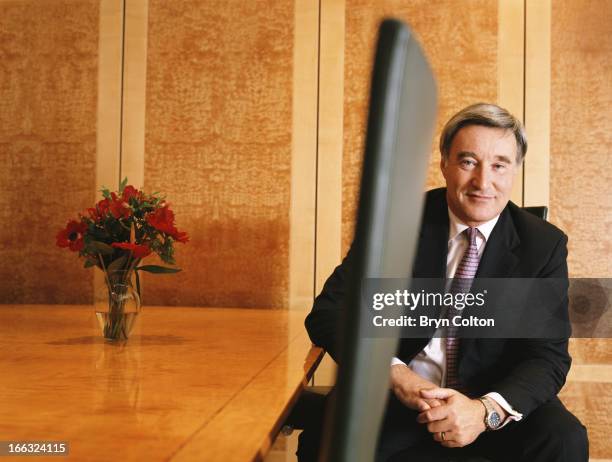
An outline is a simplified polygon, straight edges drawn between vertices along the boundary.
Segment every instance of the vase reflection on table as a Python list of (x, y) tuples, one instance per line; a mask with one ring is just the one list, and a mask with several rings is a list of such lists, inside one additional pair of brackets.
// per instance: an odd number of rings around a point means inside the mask
[[(141, 424), (143, 416), (139, 413), (134, 411), (142, 404), (140, 391), (143, 371), (141, 360), (142, 350), (133, 347), (129, 342), (113, 342), (113, 345), (105, 345), (97, 350), (98, 354), (95, 363), (95, 367), (92, 371), (92, 381), (91, 408), (94, 414), (103, 415), (107, 414), (110, 409), (122, 409), (121, 421), (128, 426)], [(135, 344), (139, 343), (138, 338), (134, 338)]]
[(97, 319), (105, 339), (110, 341), (127, 340), (141, 311), (141, 300), (139, 290), (139, 285), (134, 282), (138, 274), (134, 271), (119, 270), (117, 271), (105, 272), (105, 285), (98, 290), (95, 299), (95, 311)]

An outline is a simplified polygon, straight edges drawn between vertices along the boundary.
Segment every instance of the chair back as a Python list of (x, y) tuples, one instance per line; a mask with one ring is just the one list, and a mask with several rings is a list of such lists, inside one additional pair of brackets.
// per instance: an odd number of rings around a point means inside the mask
[(547, 219), (548, 211), (548, 207), (546, 206), (530, 206), (528, 207), (523, 207), (523, 211), (524, 210), (546, 221)]

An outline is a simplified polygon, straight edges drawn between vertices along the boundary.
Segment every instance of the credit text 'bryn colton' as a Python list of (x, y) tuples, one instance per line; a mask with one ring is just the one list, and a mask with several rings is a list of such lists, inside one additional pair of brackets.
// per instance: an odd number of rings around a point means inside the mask
[(453, 316), (451, 319), (447, 318), (437, 319), (422, 315), (418, 317), (403, 315), (396, 318), (385, 318), (382, 316), (374, 316), (371, 323), (376, 327), (433, 327), (437, 329), (442, 328), (446, 328), (451, 326), (462, 327), (495, 327), (495, 320), (491, 318), (481, 318), (474, 316)]

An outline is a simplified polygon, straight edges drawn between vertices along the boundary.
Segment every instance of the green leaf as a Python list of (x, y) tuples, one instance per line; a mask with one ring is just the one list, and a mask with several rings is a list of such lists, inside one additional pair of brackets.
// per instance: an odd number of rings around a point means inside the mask
[(112, 198), (111, 194), (109, 189), (104, 186), (103, 186), (101, 190), (101, 192), (104, 198), (111, 200)]
[(181, 269), (179, 268), (174, 268), (164, 267), (156, 265), (144, 265), (146, 266), (141, 266), (136, 268), (136, 270), (146, 271), (147, 272), (159, 274), (166, 274), (177, 273), (181, 271)]
[(119, 188), (119, 193), (123, 193), (124, 189), (127, 185), (128, 181), (128, 179), (126, 176), (121, 182)]
[[(135, 271), (136, 287), (137, 292), (139, 296), (140, 298), (141, 296), (140, 279), (138, 271)], [(142, 303), (142, 300), (141, 301)]]
[(94, 253), (99, 253), (102, 255), (109, 255), (114, 253), (114, 248), (109, 245), (105, 243), (98, 241), (92, 241), (88, 243), (88, 247), (94, 251)]
[(90, 260), (85, 260), (84, 267), (84, 268), (88, 268), (94, 266), (96, 266), (96, 263), (94, 261)]
[(107, 267), (107, 271), (108, 273), (112, 273), (114, 271), (120, 270), (124, 269), (124, 266), (127, 260), (127, 256), (122, 256), (112, 261)]

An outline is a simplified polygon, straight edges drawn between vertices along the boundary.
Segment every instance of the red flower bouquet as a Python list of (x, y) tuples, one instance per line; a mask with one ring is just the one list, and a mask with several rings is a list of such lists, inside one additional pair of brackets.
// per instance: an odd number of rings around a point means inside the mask
[[(118, 191), (112, 192), (105, 188), (101, 190), (103, 198), (93, 207), (80, 214), (77, 220), (70, 220), (65, 228), (59, 231), (56, 237), (58, 246), (77, 253), (82, 257), (86, 268), (96, 266), (104, 272), (109, 298), (108, 311), (103, 313), (97, 309), (98, 317), (103, 325), (105, 337), (110, 339), (127, 338), (135, 317), (127, 314), (140, 311), (140, 286), (138, 272), (143, 271), (154, 273), (176, 273), (180, 268), (154, 265), (140, 265), (142, 259), (153, 253), (157, 254), (163, 262), (169, 265), (175, 265), (174, 254), (174, 242), (185, 243), (189, 240), (187, 234), (178, 230), (175, 224), (175, 217), (168, 203), (156, 193), (147, 194), (127, 184), (127, 178), (122, 181)], [(136, 290), (132, 294), (132, 277), (134, 275)]]

